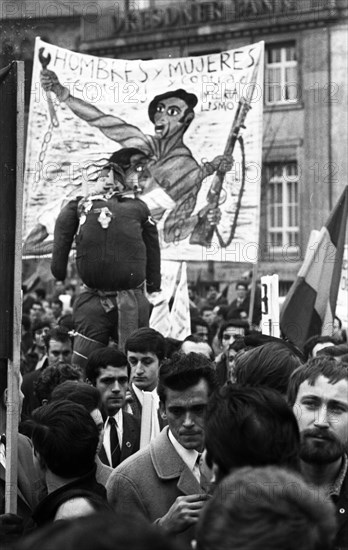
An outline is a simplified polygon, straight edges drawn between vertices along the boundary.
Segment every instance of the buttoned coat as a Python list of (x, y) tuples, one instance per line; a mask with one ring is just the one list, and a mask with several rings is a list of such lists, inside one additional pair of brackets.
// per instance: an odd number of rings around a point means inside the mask
[[(116, 513), (128, 513), (134, 515), (141, 515), (151, 522), (156, 522), (165, 515), (179, 496), (204, 493), (192, 472), (177, 453), (168, 436), (168, 427), (166, 427), (149, 445), (135, 454), (117, 467), (111, 475), (106, 485), (108, 500)], [(194, 526), (176, 536), (182, 549), (190, 547), (190, 542), (194, 537)]]
[(336, 549), (344, 550), (348, 548), (348, 472), (347, 472), (342, 484), (340, 495), (337, 497), (332, 497), (336, 508), (337, 526), (337, 532), (334, 547)]

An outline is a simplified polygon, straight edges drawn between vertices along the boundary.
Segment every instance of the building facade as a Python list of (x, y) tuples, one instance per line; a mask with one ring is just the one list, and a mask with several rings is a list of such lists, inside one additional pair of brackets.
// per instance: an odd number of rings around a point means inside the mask
[[(60, 46), (97, 56), (132, 59), (174, 58), (215, 53), (265, 40), (264, 122), (259, 263), (258, 274), (280, 273), (281, 294), (285, 294), (301, 265), (311, 229), (321, 229), (347, 182), (347, 67), (348, 51), (347, 28), (347, 2), (343, 0), (251, 0), (191, 1), (155, 0), (112, 2), (106, 0), (98, 2), (72, 2), (69, 9), (65, 3), (54, 2), (57, 8), (55, 15), (49, 1), (40, 2), (41, 12), (25, 23), (21, 13), (1, 13), (7, 31), (3, 36), (4, 51), (20, 52), (27, 61), (29, 73), (34, 35)], [(212, 262), (202, 264), (190, 264), (190, 278), (211, 281), (227, 282), (236, 279), (248, 266), (234, 265), (231, 278), (231, 264)], [(38, 3), (22, 2), (23, 6)], [(47, 14), (42, 13), (45, 4)]]

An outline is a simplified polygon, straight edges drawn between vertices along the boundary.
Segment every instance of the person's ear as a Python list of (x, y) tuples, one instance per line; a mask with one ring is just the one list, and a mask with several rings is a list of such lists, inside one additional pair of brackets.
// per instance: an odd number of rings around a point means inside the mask
[(165, 406), (165, 404), (161, 401), (160, 400), (159, 407), (161, 418), (165, 420), (167, 417)]
[(93, 386), (93, 385), (89, 378), (86, 378), (85, 380), (85, 384), (86, 383), (90, 385)]
[(43, 399), (41, 404), (43, 405), (47, 405), (48, 403), (48, 399)]

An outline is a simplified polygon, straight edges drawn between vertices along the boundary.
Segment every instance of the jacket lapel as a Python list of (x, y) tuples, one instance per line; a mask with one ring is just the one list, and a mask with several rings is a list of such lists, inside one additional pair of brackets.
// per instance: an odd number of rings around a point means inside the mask
[(165, 427), (159, 435), (150, 445), (150, 451), (153, 464), (157, 474), (160, 479), (168, 480), (178, 478), (177, 487), (184, 495), (193, 494), (203, 494), (203, 491), (194, 475), (176, 452), (168, 437), (168, 427)]
[(134, 446), (136, 445), (137, 435), (135, 425), (131, 420), (128, 415), (123, 412), (123, 437), (121, 453), (121, 461), (130, 456), (135, 452)]

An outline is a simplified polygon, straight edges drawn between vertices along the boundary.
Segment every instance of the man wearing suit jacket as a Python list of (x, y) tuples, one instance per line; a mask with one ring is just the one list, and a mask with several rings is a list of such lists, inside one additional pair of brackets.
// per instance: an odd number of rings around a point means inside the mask
[(99, 457), (103, 463), (114, 468), (119, 464), (138, 450), (140, 442), (140, 425), (138, 420), (132, 415), (122, 410), (125, 403), (126, 393), (128, 386), (130, 368), (127, 363), (127, 358), (121, 351), (107, 347), (92, 351), (89, 357), (86, 368), (86, 377), (98, 390), (101, 398), (102, 410), (105, 420), (104, 429), (103, 444), (99, 453)]
[(170, 360), (164, 362), (161, 367), (158, 387), (161, 415), (168, 422), (168, 426), (146, 447), (134, 455), (114, 470), (107, 483), (108, 501), (117, 513), (122, 511), (134, 515), (138, 514), (155, 523), (180, 542), (180, 548), (190, 548), (190, 543), (194, 536), (194, 528), (207, 497), (202, 487), (204, 479), (200, 471), (200, 458), (204, 445), (204, 417), (209, 395), (216, 386), (215, 372), (211, 362), (200, 354), (192, 353), (188, 355), (174, 354)]

